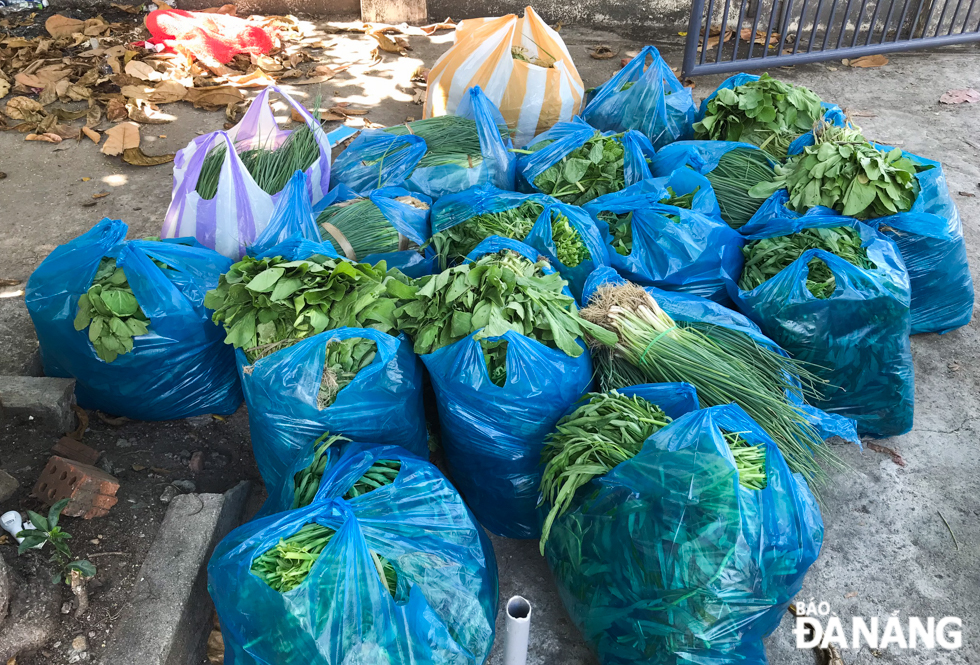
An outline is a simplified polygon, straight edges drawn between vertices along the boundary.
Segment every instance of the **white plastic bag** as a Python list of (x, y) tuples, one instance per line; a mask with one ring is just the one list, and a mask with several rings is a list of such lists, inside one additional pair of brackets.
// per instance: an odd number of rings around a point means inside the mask
[[(509, 127), (517, 132), (513, 144), (523, 146), (537, 134), (547, 130), (560, 121), (568, 121), (580, 111), (584, 95), (584, 86), (563, 40), (528, 6), (522, 19), (513, 14), (501, 17), (470, 19), (461, 22), (457, 28), (454, 45), (440, 57), (429, 73), (424, 118), (453, 114), (466, 91), (474, 86), (480, 86), (486, 95), (500, 110)], [(548, 68), (514, 56), (514, 48), (528, 60), (553, 64)]]
[[(329, 190), (330, 168), (330, 140), (319, 124), (305, 108), (276, 86), (269, 86), (257, 96), (238, 124), (230, 130), (213, 132), (195, 139), (177, 154), (174, 161), (174, 182), (171, 203), (166, 215), (161, 233), (162, 238), (193, 236), (202, 244), (232, 259), (238, 260), (268, 223), (280, 193), (270, 195), (259, 187), (240, 159), (238, 152), (257, 147), (279, 147), (292, 131), (280, 129), (268, 101), (270, 93), (275, 92), (300, 115), (313, 132), (319, 146), (320, 155), (306, 171), (312, 204), (318, 202)], [(211, 199), (203, 199), (196, 190), (204, 160), (211, 148), (222, 143), (227, 146), (226, 157), (222, 165), (216, 195)]]

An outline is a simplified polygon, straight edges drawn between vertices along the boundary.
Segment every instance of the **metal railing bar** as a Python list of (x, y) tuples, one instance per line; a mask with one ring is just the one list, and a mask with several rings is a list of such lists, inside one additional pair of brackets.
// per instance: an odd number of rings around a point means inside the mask
[[(782, 23), (782, 27), (780, 31), (780, 37), (777, 49), (776, 57), (782, 56), (785, 43), (789, 16), (792, 10), (794, 0), (788, 0), (785, 6), (781, 23)], [(797, 34), (800, 31), (798, 25)]]
[(933, 0), (930, 4), (928, 13), (925, 21), (922, 27), (922, 36), (918, 39), (925, 39), (926, 35), (936, 4), (936, 0)]
[(702, 17), (704, 8), (704, 0), (693, 0), (693, 4), (688, 26), (688, 34), (685, 46), (682, 68), (683, 75), (686, 76), (694, 70), (696, 61), (697, 47), (697, 41), (696, 36), (700, 33)]
[(895, 7), (895, 0), (890, 0), (889, 11), (885, 23), (883, 27), (882, 35), (881, 39), (879, 43), (885, 43), (886, 39), (887, 39), (888, 27), (890, 25)]
[(716, 58), (716, 62), (720, 62), (722, 59), (722, 55), (726, 32), (727, 32), (728, 20), (731, 0), (725, 0), (724, 11), (722, 15), (721, 30), (719, 38), (718, 48)]
[[(808, 0), (803, 0), (803, 4), (801, 8), (799, 21), (798, 24), (792, 52), (794, 54), (798, 52), (799, 47), (803, 30), (803, 23), (805, 19)], [(813, 26), (816, 27), (816, 19)]]
[(882, 5), (882, 0), (876, 0), (876, 5), (874, 13), (872, 17), (868, 32), (867, 41), (866, 39), (865, 45), (870, 44), (872, 37), (873, 37)]
[[(958, 0), (956, 7), (952, 16), (950, 25), (949, 29), (946, 34), (948, 35), (952, 34), (956, 24), (956, 19), (958, 15), (963, 0)], [(964, 18), (964, 24), (969, 14), (969, 12)]]
[[(950, 3), (950, 0), (945, 0), (942, 11), (939, 18), (933, 37), (939, 36), (939, 32), (945, 19), (946, 13)], [(955, 13), (954, 18), (955, 20)]]
[[(775, 59), (756, 58), (732, 62), (712, 63), (696, 67), (684, 75), (705, 75), (729, 73), (744, 70), (760, 69), (770, 66)], [(925, 48), (916, 40), (905, 40), (897, 44), (890, 42), (883, 44), (874, 43), (867, 46), (858, 46), (852, 49), (846, 49), (846, 56), (852, 58), (883, 53), (900, 52)], [(811, 63), (827, 60), (829, 51), (819, 51), (815, 52), (781, 56), (778, 62), (779, 66), (786, 66)], [(979, 26), (977, 31), (940, 36), (929, 40), (929, 48), (977, 41)]]
[(774, 22), (776, 14), (776, 6), (779, 0), (772, 0), (768, 29), (765, 38), (764, 42), (762, 45), (762, 59), (768, 57), (769, 53), (769, 47), (772, 39), (772, 35), (774, 28)]
[(901, 34), (904, 27), (908, 9), (910, 4), (912, 0), (904, 0), (903, 10), (897, 26), (895, 38), (892, 43), (897, 42), (901, 39)]
[[(861, 28), (861, 23), (868, 0), (862, 0), (857, 20), (855, 26), (850, 47), (851, 48), (855, 47)], [(873, 28), (873, 23), (871, 27)], [(880, 0), (878, 0), (879, 4)]]
[(818, 0), (818, 4), (815, 12), (815, 16), (808, 43), (807, 52), (811, 52), (813, 47), (814, 40), (817, 32), (817, 28), (824, 0)]
[[(713, 19), (714, 0), (709, 0), (708, 5), (704, 30), (704, 37), (701, 46), (701, 53), (700, 60), (701, 64), (705, 63), (707, 52), (709, 48), (708, 43), (710, 36), (711, 26)], [(718, 36), (720, 40), (722, 35)]]
[(842, 19), (841, 25), (835, 49), (841, 49), (843, 39), (847, 26), (847, 22), (850, 15), (852, 0), (848, 0)]
[(834, 0), (831, 8), (831, 12), (827, 22), (827, 26), (825, 30), (824, 39), (820, 50), (826, 50), (828, 44), (834, 17), (836, 14), (836, 9), (838, 4), (838, 0)]
[(918, 25), (919, 18), (921, 17), (924, 0), (919, 0), (916, 10), (912, 28), (908, 35), (906, 39), (910, 40), (914, 39), (915, 32)]
[(757, 0), (756, 14), (753, 22), (752, 31), (749, 40), (749, 48), (747, 57), (751, 59), (755, 43), (755, 39), (762, 10), (762, 0)]
[(734, 44), (732, 56), (731, 60), (734, 61), (737, 59), (738, 49), (745, 11), (748, 0), (741, 0), (740, 5), (737, 23), (735, 27)]

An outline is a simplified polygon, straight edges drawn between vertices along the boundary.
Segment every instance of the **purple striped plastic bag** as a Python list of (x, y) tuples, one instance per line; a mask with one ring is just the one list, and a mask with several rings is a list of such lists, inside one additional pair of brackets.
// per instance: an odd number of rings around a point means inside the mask
[[(317, 137), (321, 154), (305, 172), (312, 203), (316, 204), (329, 190), (330, 170), (330, 139), (306, 108), (276, 86), (269, 86), (259, 93), (238, 124), (230, 130), (214, 132), (197, 138), (176, 154), (174, 162), (174, 182), (171, 203), (166, 215), (161, 233), (162, 238), (194, 236), (201, 244), (235, 260), (240, 258), (263, 230), (271, 218), (275, 203), (281, 193), (271, 195), (262, 190), (245, 167), (235, 149), (244, 150), (259, 147), (279, 147), (291, 132), (280, 128), (268, 103), (270, 93), (275, 92), (300, 115)], [(227, 156), (222, 166), (216, 196), (212, 199), (203, 199), (195, 190), (207, 152), (222, 143), (227, 146)]]

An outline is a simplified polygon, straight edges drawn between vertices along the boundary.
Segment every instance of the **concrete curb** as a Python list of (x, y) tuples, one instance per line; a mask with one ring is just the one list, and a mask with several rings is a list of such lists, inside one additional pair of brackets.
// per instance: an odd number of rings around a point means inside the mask
[(244, 481), (224, 494), (184, 494), (174, 498), (140, 571), (139, 577), (101, 659), (102, 665), (195, 665), (203, 661), (208, 636), (212, 627), (213, 606), (207, 591), (207, 563), (216, 544), (241, 522), (251, 485)]
[(43, 377), (0, 376), (0, 420), (34, 419), (42, 426), (64, 433), (74, 428), (75, 418), (71, 405), (75, 402), (74, 393), (75, 379)]

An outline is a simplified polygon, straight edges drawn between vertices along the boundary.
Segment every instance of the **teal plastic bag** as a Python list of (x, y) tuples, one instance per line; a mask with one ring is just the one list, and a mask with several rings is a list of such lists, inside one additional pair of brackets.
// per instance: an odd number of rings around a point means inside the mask
[(498, 128), (507, 128), (499, 111), (478, 86), (468, 89), (454, 115), (475, 120), (481, 148), (481, 160), (472, 166), (447, 165), (417, 167), (427, 150), (425, 142), (420, 136), (390, 134), (381, 130), (363, 130), (338, 158), (331, 168), (331, 187), (343, 183), (356, 192), (365, 194), (375, 189), (390, 186), (400, 186), (412, 191), (420, 192), (435, 200), (442, 196), (484, 184), (492, 184), (503, 189), (514, 189), (515, 157), (511, 150), (514, 146), (509, 138), (503, 139)]
[[(732, 304), (727, 290), (741, 272), (743, 239), (739, 233), (731, 228), (717, 216), (702, 213), (695, 208), (718, 210), (710, 184), (703, 176), (687, 168), (680, 168), (668, 177), (649, 179), (620, 191), (597, 198), (583, 206), (601, 232), (606, 244), (610, 263), (624, 278), (643, 286), (655, 286), (666, 290), (690, 293), (727, 305)], [(632, 251), (625, 255), (618, 253), (603, 213), (617, 215), (631, 214)], [(658, 203), (668, 197), (667, 186), (678, 196), (697, 191), (691, 210)]]
[[(914, 401), (914, 370), (910, 342), (909, 277), (895, 243), (857, 220), (811, 211), (802, 217), (770, 219), (763, 232), (746, 236), (747, 242), (795, 233), (808, 228), (850, 227), (859, 233), (874, 269), (864, 269), (824, 250), (808, 250), (771, 279), (747, 292), (732, 283), (730, 292), (739, 309), (761, 327), (762, 331), (795, 358), (810, 364), (812, 371), (827, 382), (816, 387), (821, 396), (813, 404), (822, 410), (856, 420), (859, 434), (894, 436), (910, 431), (913, 423)], [(815, 297), (806, 287), (810, 261), (815, 258), (824, 261), (834, 276), (836, 287), (832, 296), (824, 299)]]
[[(762, 640), (776, 628), (822, 546), (823, 526), (817, 503), (801, 476), (791, 473), (775, 442), (735, 404), (689, 412), (649, 437), (639, 454), (579, 490), (569, 511), (555, 522), (544, 551), (566, 609), (604, 665), (646, 665), (767, 664)], [(738, 432), (749, 444), (765, 446), (766, 488), (754, 491), (741, 486), (734, 458), (721, 432)]]
[[(498, 593), (497, 569), (492, 547), (457, 492), (437, 468), (397, 447), (350, 443), (330, 459), (314, 502), (305, 508), (276, 513), (247, 523), (233, 531), (217, 546), (208, 566), (208, 588), (220, 618), (227, 665), (482, 665), (488, 656), (493, 642)], [(250, 571), (253, 560), (312, 522), (336, 530), (302, 584), (281, 594)], [(346, 501), (343, 497), (359, 477), (377, 460), (399, 460), (402, 465), (394, 482)], [(380, 579), (374, 553), (390, 563), (398, 577), (394, 598)]]
[[(512, 538), (535, 538), (541, 534), (537, 506), (542, 469), (539, 465), (545, 436), (567, 409), (587, 391), (592, 381), (592, 366), (588, 350), (575, 358), (511, 330), (501, 337), (488, 340), (506, 339), (506, 383), (502, 388), (491, 381), (479, 342), (472, 335), (421, 357), (428, 371), (437, 400), (442, 443), (453, 480), (482, 525), (495, 534)], [(494, 236), (483, 242), (468, 256), (471, 260), (505, 249), (517, 251), (533, 262), (537, 260), (538, 251), (516, 241)]]
[[(911, 334), (931, 332), (942, 333), (967, 325), (971, 321), (975, 296), (960, 216), (951, 195), (940, 163), (902, 151), (915, 165), (932, 167), (915, 175), (920, 191), (910, 211), (862, 221), (895, 242), (903, 258), (911, 282)], [(770, 219), (798, 217), (802, 214), (787, 208), (788, 192), (780, 189), (767, 199), (749, 222), (740, 230), (744, 233), (763, 232)], [(819, 206), (813, 209), (823, 215), (839, 215), (835, 211)], [(892, 149), (887, 146), (875, 145), (886, 151)]]
[[(261, 474), (268, 488), (280, 484), (286, 472), (312, 441), (325, 432), (342, 435), (354, 440), (401, 446), (418, 456), (428, 456), (428, 446), (422, 399), (422, 368), (409, 340), (403, 335), (396, 337), (369, 328), (340, 328), (315, 335), (249, 364), (242, 350), (235, 350), (248, 412), (252, 448)], [(358, 373), (349, 384), (340, 390), (332, 404), (321, 409), (318, 401), (328, 342), (350, 338), (363, 338), (376, 342), (377, 352), (373, 362)]]
[[(46, 376), (76, 379), (75, 395), (80, 406), (138, 420), (174, 420), (202, 414), (231, 415), (241, 403), (242, 395), (236, 372), (232, 348), (223, 343), (224, 331), (213, 323), (202, 302), (207, 291), (217, 286), (220, 275), (231, 267), (231, 260), (189, 238), (161, 240), (125, 240), (128, 228), (122, 221), (105, 218), (84, 234), (53, 250), (29, 277), (24, 300), (37, 334)], [(149, 319), (148, 332), (134, 337), (132, 350), (107, 363), (98, 356), (89, 338), (90, 327), (79, 332), (74, 326), (80, 296), (89, 291), (103, 257), (113, 258), (124, 273), (140, 308)], [(164, 271), (152, 260), (167, 265)]]
[(654, 46), (646, 46), (616, 74), (590, 94), (581, 115), (582, 119), (597, 129), (616, 132), (636, 130), (645, 135), (656, 149), (675, 141), (693, 138), (692, 125), (694, 121), (695, 106), (690, 89), (684, 87)]

